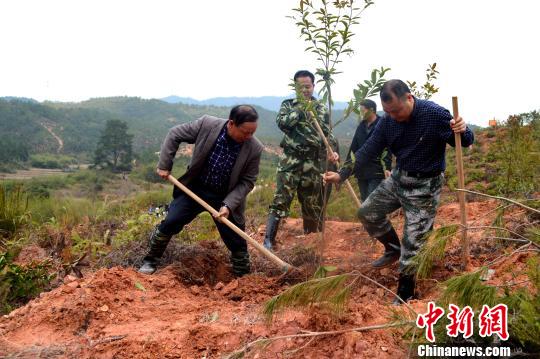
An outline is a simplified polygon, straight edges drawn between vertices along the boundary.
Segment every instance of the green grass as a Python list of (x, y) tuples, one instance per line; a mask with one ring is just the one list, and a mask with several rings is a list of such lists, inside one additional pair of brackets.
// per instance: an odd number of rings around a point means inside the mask
[(16, 229), (26, 221), (27, 215), (28, 197), (23, 192), (22, 188), (19, 186), (15, 186), (8, 188), (2, 185), (0, 188), (0, 234), (6, 233), (10, 234), (16, 231)]

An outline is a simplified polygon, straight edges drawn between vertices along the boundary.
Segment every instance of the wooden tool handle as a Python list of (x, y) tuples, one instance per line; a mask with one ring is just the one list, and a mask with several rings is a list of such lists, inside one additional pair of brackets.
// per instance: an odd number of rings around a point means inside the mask
[[(329, 154), (333, 153), (333, 150), (330, 145), (323, 131), (315, 117), (313, 113), (310, 113), (310, 115), (316, 128), (326, 147), (326, 149)], [(361, 203), (354, 190), (348, 178), (345, 182), (346, 186), (350, 193), (354, 201), (359, 208), (361, 204)]]
[[(460, 214), (461, 224), (463, 227), (461, 243), (462, 241), (462, 265), (465, 270), (469, 264), (470, 250), (469, 241), (467, 235), (466, 203), (465, 194), (464, 192), (458, 192), (458, 196), (460, 207)], [(454, 133), (455, 137), (456, 164), (458, 179), (458, 187), (463, 190), (465, 186), (464, 181), (464, 175), (461, 140), (461, 133)], [(459, 117), (458, 102), (458, 97), (452, 97), (453, 113), (453, 117), (456, 122)]]
[[(243, 238), (262, 254), (278, 266), (285, 272), (289, 271), (292, 267), (291, 265), (285, 262), (248, 235), (234, 224), (226, 218), (221, 217), (221, 221), (239, 235)], [(206, 202), (194, 193), (188, 188), (171, 175), (169, 175), (168, 180), (183, 191), (185, 193), (213, 215), (213, 216), (217, 216), (218, 212)]]

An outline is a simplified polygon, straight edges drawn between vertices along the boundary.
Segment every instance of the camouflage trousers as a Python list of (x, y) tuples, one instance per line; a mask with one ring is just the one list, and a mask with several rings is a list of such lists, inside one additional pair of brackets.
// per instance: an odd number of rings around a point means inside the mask
[(425, 242), (424, 235), (432, 229), (439, 201), (444, 176), (442, 174), (438, 176), (429, 178), (416, 178), (403, 175), (398, 170), (394, 170), (391, 176), (384, 180), (369, 196), (358, 211), (358, 216), (367, 232), (373, 237), (378, 238), (390, 231), (393, 226), (386, 215), (402, 207), (404, 215), (404, 225), (401, 243), (400, 273), (406, 269), (414, 271), (412, 264), (412, 259)]
[(322, 216), (323, 196), (323, 190), (322, 176), (325, 164), (322, 160), (301, 158), (289, 155), (282, 155), (277, 169), (276, 184), (277, 188), (270, 206), (270, 212), (281, 218), (289, 216), (290, 206), (296, 192), (301, 206), (303, 218), (319, 222)]

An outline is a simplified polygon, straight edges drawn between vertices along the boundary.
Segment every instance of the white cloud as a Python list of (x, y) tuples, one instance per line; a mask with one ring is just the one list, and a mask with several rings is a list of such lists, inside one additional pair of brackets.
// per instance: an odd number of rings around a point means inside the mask
[[(205, 1), (41, 1), (19, 0), (0, 3), (0, 31), (3, 35), (0, 63), (0, 96), (25, 96), (43, 100), (78, 101), (93, 97), (124, 95), (159, 98), (169, 95), (191, 96), (199, 99), (220, 96), (258, 96), (287, 94), (290, 76), (299, 68), (314, 69), (318, 64), (313, 56), (303, 51), (304, 43), (291, 20), (286, 18), (298, 1), (211, 0)], [(372, 68), (383, 66), (392, 67), (390, 77), (422, 81), (427, 64), (437, 62), (441, 74), (438, 83), (442, 91), (433, 99), (448, 107), (452, 95), (459, 96), (461, 113), (467, 121), (483, 125), (493, 116), (503, 120), (507, 115), (540, 108), (536, 84), (540, 79), (536, 49), (538, 30), (536, 23), (540, 7), (538, 1), (463, 0), (413, 1), (375, 0), (375, 5), (367, 10), (356, 31), (353, 44), (356, 54), (344, 59), (334, 92), (338, 100), (348, 99), (356, 83), (367, 77)]]

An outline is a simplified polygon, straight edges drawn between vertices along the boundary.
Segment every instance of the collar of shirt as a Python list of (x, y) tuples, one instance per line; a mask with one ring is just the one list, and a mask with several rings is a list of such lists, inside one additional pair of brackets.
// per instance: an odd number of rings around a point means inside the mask
[(419, 102), (417, 98), (413, 96), (414, 101), (413, 108), (412, 112), (411, 112), (409, 120), (406, 122), (410, 122), (413, 121), (418, 114), (419, 110)]
[(226, 123), (219, 136), (221, 138), (225, 139), (228, 145), (235, 147), (238, 146), (238, 147), (242, 145), (242, 143), (238, 143), (228, 134), (227, 125)]
[(367, 120), (364, 120), (362, 121), (364, 124), (367, 130), (372, 130), (380, 119), (382, 117), (376, 114), (376, 117), (374, 121), (370, 123), (369, 124)]

